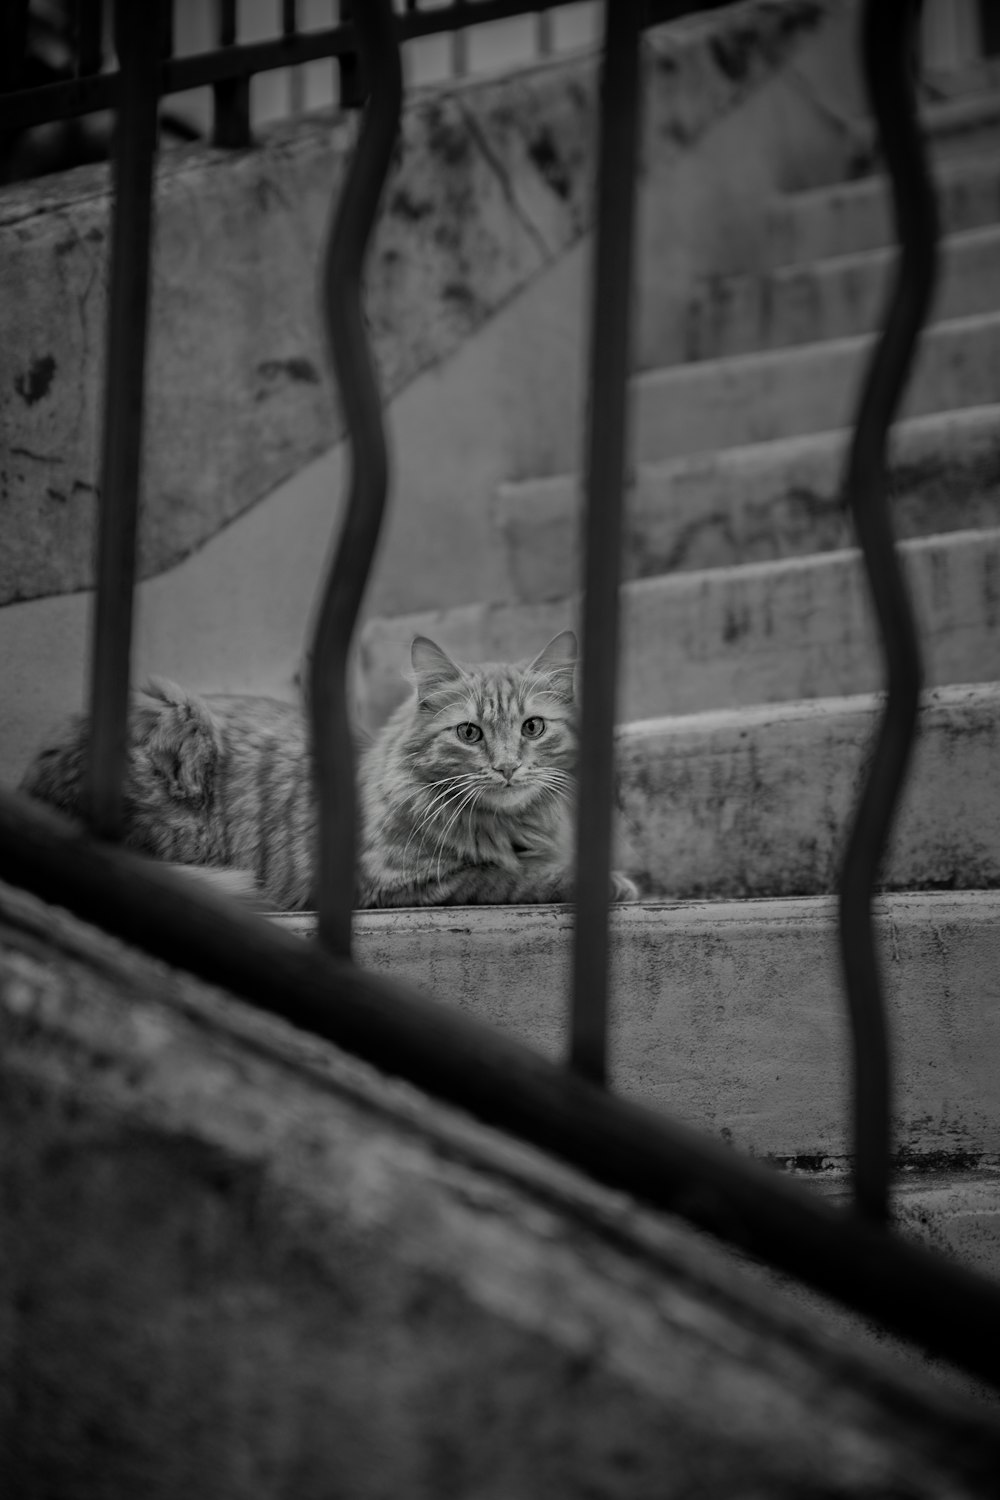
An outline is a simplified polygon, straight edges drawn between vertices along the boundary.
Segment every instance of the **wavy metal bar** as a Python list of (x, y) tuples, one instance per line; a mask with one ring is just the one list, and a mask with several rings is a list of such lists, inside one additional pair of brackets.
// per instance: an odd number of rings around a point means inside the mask
[(614, 714), (618, 646), (620, 554), (628, 414), (629, 336), (639, 123), (641, 0), (618, 0), (606, 6), (597, 191), (597, 231), (591, 305), (591, 337), (585, 530), (581, 744), (577, 815), (576, 894), (570, 1051), (570, 1067), (596, 1083), (605, 1082), (608, 957), (608, 909), (614, 774)]
[(611, 1187), (687, 1219), (1000, 1387), (1000, 1287), (946, 1259), (823, 1203), (811, 1190), (701, 1133), (599, 1088), (483, 1022), (361, 969), (218, 896), (202, 894), (172, 872), (121, 850), (89, 842), (67, 819), (0, 790), (0, 876), (163, 960), (227, 989), (262, 1011), (328, 1041), (490, 1124), (557, 1156)]
[(888, 694), (866, 780), (858, 802), (841, 872), (839, 917), (840, 945), (852, 1032), (854, 1064), (853, 1121), (856, 1207), (868, 1220), (883, 1222), (888, 1214), (890, 1162), (890, 1073), (885, 1011), (872, 922), (872, 896), (902, 788), (915, 736), (922, 671), (912, 605), (896, 551), (886, 492), (885, 467), (887, 432), (897, 412), (934, 291), (938, 231), (936, 206), (921, 139), (910, 67), (920, 0), (867, 0), (863, 15), (863, 57), (866, 82), (890, 178), (901, 251), (884, 327), (864, 382), (844, 484), (878, 620), (888, 680)]
[(114, 151), (114, 201), (103, 422), (103, 438), (96, 574), (96, 598), (91, 657), (90, 704), (91, 731), (87, 773), (91, 827), (99, 837), (118, 838), (122, 817), (122, 786), (126, 762), (127, 720), (134, 591), (136, 520), (140, 485), (153, 188), (162, 34), (162, 0), (140, 12), (126, 0), (118, 0), (115, 9), (115, 44), (122, 66)]
[(356, 853), (356, 802), (354, 754), (347, 699), (347, 672), (350, 643), (381, 528), (388, 482), (388, 461), (380, 395), (362, 310), (362, 269), (399, 129), (402, 100), (402, 70), (396, 28), (390, 0), (367, 0), (357, 7), (355, 23), (364, 76), (371, 80), (372, 91), (337, 207), (324, 258), (321, 289), (331, 359), (339, 388), (349, 443), (350, 476), (344, 521), (319, 611), (309, 661), (309, 695), (312, 724), (313, 766), (318, 803), (317, 904), (319, 938), (331, 951), (346, 957), (350, 952)]

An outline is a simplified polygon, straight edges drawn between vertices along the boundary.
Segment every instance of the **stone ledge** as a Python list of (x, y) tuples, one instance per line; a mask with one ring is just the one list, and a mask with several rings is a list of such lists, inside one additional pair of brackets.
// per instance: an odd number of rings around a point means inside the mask
[[(612, 913), (611, 1083), (621, 1092), (707, 1130), (760, 1157), (844, 1161), (847, 1148), (849, 1047), (836, 942), (836, 906), (831, 898), (639, 904)], [(995, 1082), (1000, 1073), (1000, 892), (929, 892), (880, 896), (877, 902), (877, 930), (884, 968), (894, 1061), (893, 1135), (901, 1163), (960, 1159), (965, 1166), (1000, 1162), (1000, 1113)], [(454, 908), (357, 913), (354, 948), (360, 964), (411, 984), (530, 1043), (552, 1059), (565, 1057), (573, 912), (568, 907)], [(313, 916), (275, 917), (286, 929), (311, 934)]]
[[(191, 147), (166, 155), (158, 171), (144, 482), (139, 571), (146, 578), (177, 562), (343, 435), (328, 379), (316, 301), (318, 258), (331, 201), (338, 192), (353, 132), (340, 117), (314, 117), (264, 133), (259, 147), (231, 153)], [(576, 242), (589, 226), (595, 59), (579, 57), (538, 66), (515, 77), (414, 93), (407, 104), (398, 161), (389, 183), (367, 280), (370, 322), (386, 397), (452, 351), (540, 270)], [(0, 198), (0, 418), (7, 440), (0, 478), (6, 541), (0, 565), (0, 603), (81, 589), (91, 582), (107, 264), (108, 198), (106, 169), (86, 168), (7, 191)], [(644, 45), (649, 135), (688, 145), (762, 81), (833, 6), (833, 0), (753, 0), (690, 34), (655, 36)]]

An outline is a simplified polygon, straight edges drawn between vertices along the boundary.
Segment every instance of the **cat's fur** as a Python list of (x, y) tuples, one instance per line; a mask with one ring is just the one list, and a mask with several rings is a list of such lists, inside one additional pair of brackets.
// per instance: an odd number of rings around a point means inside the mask
[[(411, 652), (416, 690), (359, 754), (360, 832), (357, 904), (362, 907), (561, 901), (571, 900), (577, 737), (574, 706), (575, 637), (564, 631), (527, 666), (457, 664), (425, 637), (416, 637)], [(252, 872), (266, 900), (278, 909), (297, 910), (312, 906), (315, 822), (307, 726), (300, 708), (271, 699), (190, 695), (169, 684), (156, 682), (133, 698), (125, 788), (125, 843), (163, 860), (186, 865), (225, 867)], [(86, 719), (78, 718), (32, 762), (21, 789), (79, 817), (88, 737)], [(636, 899), (636, 888), (624, 875), (612, 874), (612, 895), (617, 900)]]

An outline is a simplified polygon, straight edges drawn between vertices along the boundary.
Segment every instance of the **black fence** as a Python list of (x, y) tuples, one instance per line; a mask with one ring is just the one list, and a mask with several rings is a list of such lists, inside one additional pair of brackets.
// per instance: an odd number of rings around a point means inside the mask
[[(210, 51), (175, 57), (173, 6), (160, 5), (158, 26), (151, 19), (154, 7), (144, 8), (146, 25), (157, 38), (158, 92), (161, 99), (210, 86), (213, 96), (211, 139), (216, 145), (241, 146), (250, 142), (250, 79), (267, 71), (300, 68), (309, 63), (334, 58), (338, 75), (337, 98), (343, 107), (359, 106), (366, 96), (350, 17), (354, 0), (331, 0), (330, 9), (338, 21), (324, 28), (301, 29), (298, 0), (280, 0), (280, 31), (272, 39), (240, 43), (237, 30), (238, 0), (216, 0), (210, 7), (215, 45)], [(118, 108), (122, 70), (109, 64), (118, 50), (115, 32), (107, 33), (105, 0), (65, 0), (52, 17), (32, 23), (30, 0), (7, 0), (0, 25), (0, 131), (29, 129), (40, 124)], [(535, 17), (535, 45), (538, 56), (549, 55), (553, 45), (553, 11), (575, 4), (575, 0), (458, 0), (422, 10), (418, 0), (395, 0), (397, 36), (400, 45), (440, 34), (448, 38), (452, 74), (462, 76), (468, 69), (468, 29), (527, 15)], [(650, 20), (677, 7), (653, 1), (645, 6)]]
[[(88, 833), (10, 794), (0, 795), (0, 874), (119, 936), (533, 1143), (655, 1207), (676, 1213), (1000, 1386), (1000, 1288), (889, 1232), (890, 1067), (871, 909), (873, 889), (913, 744), (921, 676), (912, 612), (897, 556), (886, 502), (885, 447), (929, 306), (936, 266), (937, 224), (910, 72), (919, 0), (868, 0), (862, 13), (865, 74), (893, 196), (901, 250), (882, 332), (861, 387), (845, 484), (882, 634), (888, 693), (866, 782), (856, 809), (840, 883), (840, 937), (854, 1056), (855, 1210), (836, 1212), (790, 1181), (691, 1129), (616, 1097), (605, 1088), (614, 704), (639, 106), (639, 46), (643, 25), (714, 7), (676, 0), (616, 0), (605, 9), (588, 423), (582, 725), (570, 1058), (563, 1069), (457, 1012), (362, 971), (350, 960), (355, 838), (354, 755), (347, 712), (346, 661), (382, 518), (388, 479), (381, 403), (362, 315), (361, 274), (399, 127), (403, 96), (400, 42), (410, 36), (553, 7), (489, 0), (397, 15), (388, 0), (358, 0), (352, 20), (321, 33), (297, 34), (294, 5), (284, 5), (285, 33), (273, 42), (239, 46), (231, 41), (232, 4), (219, 5), (220, 47), (199, 57), (171, 59), (167, 5), (119, 0), (115, 8), (116, 73), (87, 73), (100, 49), (95, 7), (80, 3), (80, 67), (75, 78), (0, 96), (0, 131), (104, 107), (116, 110), (113, 234), (92, 679)], [(215, 90), (217, 139), (244, 139), (246, 83), (255, 72), (323, 56), (354, 59), (352, 78), (365, 97), (363, 121), (324, 257), (320, 280), (331, 355), (342, 393), (351, 461), (346, 519), (322, 599), (310, 660), (312, 735), (319, 824), (318, 944), (304, 943), (245, 910), (191, 893), (186, 884), (117, 848), (125, 754), (153, 176), (159, 99), (174, 91), (208, 84)]]

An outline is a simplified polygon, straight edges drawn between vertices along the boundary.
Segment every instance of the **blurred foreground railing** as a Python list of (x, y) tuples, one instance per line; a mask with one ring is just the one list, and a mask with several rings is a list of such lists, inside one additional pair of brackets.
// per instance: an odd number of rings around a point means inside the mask
[[(195, 896), (182, 882), (12, 796), (0, 795), (0, 876), (287, 1020), (574, 1164), (601, 1180), (693, 1222), (1000, 1386), (1000, 1289), (890, 1234), (885, 1226), (889, 1169), (890, 1069), (871, 913), (872, 892), (912, 745), (920, 677), (910, 607), (895, 555), (884, 484), (885, 447), (934, 284), (936, 227), (908, 70), (917, 0), (869, 0), (864, 12), (865, 68), (890, 173), (902, 248), (883, 333), (862, 390), (846, 483), (884, 641), (889, 693), (874, 757), (857, 811), (841, 885), (841, 940), (854, 1045), (856, 1212), (835, 1212), (795, 1185), (701, 1134), (616, 1097), (605, 1090), (609, 851), (620, 515), (625, 456), (634, 203), (639, 132), (639, 43), (643, 23), (707, 6), (616, 0), (606, 10), (591, 349), (584, 620), (584, 710), (579, 783), (578, 898), (569, 1068), (561, 1068), (455, 1011), (360, 971), (350, 960), (355, 824), (353, 758), (346, 707), (346, 661), (389, 486), (381, 406), (361, 311), (361, 274), (380, 195), (398, 133), (402, 93), (398, 43), (415, 17), (394, 18), (389, 0), (364, 0), (355, 10), (356, 28), (326, 34), (329, 51), (358, 48), (360, 77), (371, 84), (356, 152), (332, 224), (324, 266), (322, 299), (348, 430), (350, 481), (341, 541), (324, 590), (312, 652), (310, 697), (320, 837), (317, 944), (307, 944), (220, 900)], [(118, 832), (129, 684), (129, 659), (156, 98), (177, 76), (124, 0), (117, 0), (115, 33), (123, 70), (111, 96), (119, 111), (105, 410), (116, 415), (105, 427), (92, 692), (91, 803), (93, 832), (108, 840)], [(203, 67), (203, 81), (245, 78), (282, 43), (263, 52), (233, 47)], [(458, 11), (513, 13), (517, 7), (483, 0)], [(162, 39), (165, 11), (151, 4), (145, 11)]]

